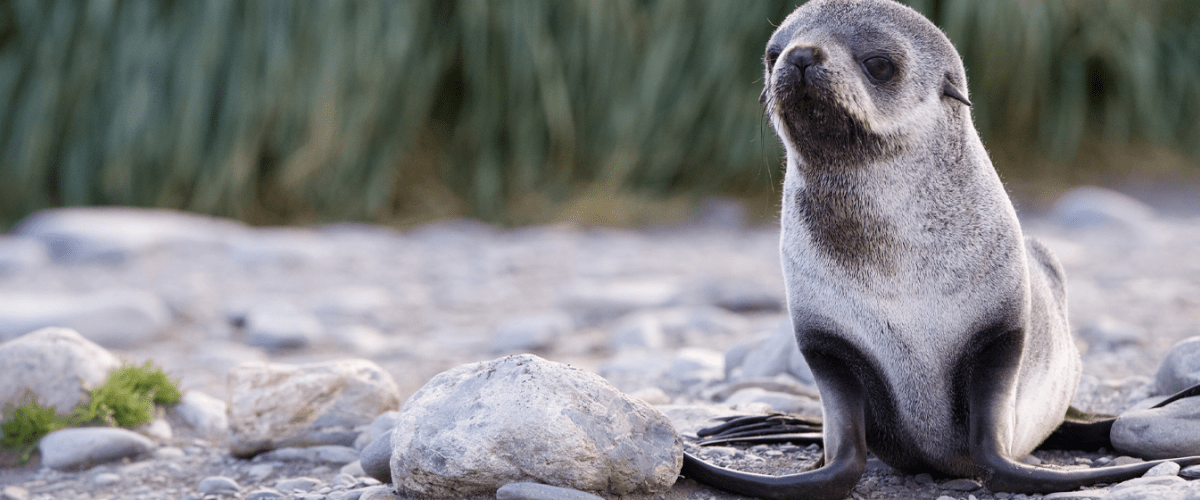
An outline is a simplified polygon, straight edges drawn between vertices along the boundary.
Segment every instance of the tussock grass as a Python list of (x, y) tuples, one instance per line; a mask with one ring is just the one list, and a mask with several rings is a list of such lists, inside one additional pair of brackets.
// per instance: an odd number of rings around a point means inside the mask
[[(0, 3), (0, 225), (47, 206), (115, 204), (177, 208), (265, 223), (353, 220), (392, 222), (465, 214), (507, 224), (531, 221), (527, 207), (546, 205), (532, 220), (549, 220), (600, 185), (643, 197), (700, 196), (718, 192), (758, 196), (778, 183), (780, 149), (760, 113), (761, 53), (770, 30), (798, 3), (793, 0), (438, 0), (330, 2), (316, 0), (79, 2), (72, 0), (16, 0)], [(999, 168), (1034, 178), (1049, 170), (1081, 168), (1073, 159), (1089, 140), (1175, 149), (1200, 158), (1200, 3), (1187, 0), (909, 0), (945, 29), (965, 58), (978, 123), (988, 143), (1021, 144), (1052, 163), (999, 164)]]

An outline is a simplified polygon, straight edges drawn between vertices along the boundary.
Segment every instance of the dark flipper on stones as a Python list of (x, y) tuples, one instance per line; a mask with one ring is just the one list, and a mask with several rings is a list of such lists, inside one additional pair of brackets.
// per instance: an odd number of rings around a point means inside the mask
[(696, 435), (700, 438), (699, 444), (703, 446), (732, 443), (773, 444), (782, 443), (805, 444), (822, 444), (822, 425), (821, 420), (777, 414), (752, 416), (729, 417), (724, 424), (699, 430)]

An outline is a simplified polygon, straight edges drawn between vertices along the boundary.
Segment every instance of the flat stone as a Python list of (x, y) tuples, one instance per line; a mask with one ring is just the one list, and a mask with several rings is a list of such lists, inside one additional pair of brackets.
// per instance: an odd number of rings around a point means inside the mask
[(602, 500), (604, 498), (578, 490), (528, 482), (519, 482), (506, 484), (498, 489), (496, 495), (497, 500)]
[(44, 328), (0, 344), (0, 409), (9, 405), (23, 405), (27, 394), (32, 393), (40, 405), (54, 408), (59, 415), (68, 415), (81, 402), (89, 398), (88, 391), (96, 388), (106, 380), (110, 371), (121, 366), (121, 362), (108, 351), (72, 330), (64, 328)]
[(609, 340), (612, 347), (617, 350), (626, 349), (660, 349), (666, 345), (662, 324), (659, 319), (652, 315), (635, 313), (621, 318), (611, 330)]
[(101, 473), (94, 476), (92, 482), (98, 486), (106, 486), (118, 483), (123, 478), (119, 475), (114, 473)]
[(783, 320), (779, 325), (763, 342), (744, 355), (741, 367), (741, 378), (761, 378), (774, 376), (783, 373), (789, 374), (806, 384), (812, 385), (814, 380), (812, 374), (797, 345), (790, 320)]
[(359, 452), (350, 447), (334, 445), (318, 445), (304, 448), (290, 447), (280, 448), (261, 454), (263, 460), (282, 461), (306, 461), (316, 463), (324, 463), (342, 465), (359, 460)]
[(1174, 462), (1164, 462), (1155, 466), (1146, 472), (1142, 477), (1171, 476), (1176, 476), (1181, 469), (1180, 465)]
[(982, 486), (979, 482), (971, 479), (961, 478), (948, 481), (940, 485), (941, 488), (956, 491), (972, 491), (981, 488)]
[(1080, 186), (1069, 190), (1055, 203), (1051, 210), (1051, 215), (1059, 224), (1072, 229), (1083, 229), (1118, 225), (1132, 227), (1139, 227), (1156, 218), (1153, 209), (1141, 202), (1121, 193), (1108, 189), (1092, 186)]
[(1106, 315), (1089, 322), (1079, 329), (1080, 336), (1088, 342), (1092, 349), (1106, 350), (1110, 351), (1124, 346), (1136, 346), (1142, 343), (1142, 339), (1148, 336), (1146, 330), (1141, 326), (1119, 320)]
[(246, 343), (252, 346), (261, 347), (270, 351), (303, 348), (316, 341), (324, 335), (325, 329), (319, 319), (313, 314), (288, 304), (276, 303), (269, 303), (251, 308), (245, 318), (245, 327)]
[(168, 408), (168, 413), (176, 416), (189, 427), (189, 430), (201, 437), (212, 439), (219, 438), (224, 438), (229, 429), (229, 423), (227, 413), (227, 406), (225, 402), (209, 395), (195, 390), (189, 390), (184, 392), (179, 403)]
[(725, 309), (737, 312), (743, 312), (782, 311), (785, 300), (783, 287), (779, 285), (770, 286), (753, 280), (732, 278), (712, 278), (703, 283), (700, 287), (707, 302)]
[(1180, 476), (1189, 479), (1195, 479), (1200, 478), (1200, 465), (1192, 465), (1181, 469), (1178, 474)]
[(771, 391), (756, 387), (752, 387), (739, 390), (725, 400), (724, 404), (732, 406), (744, 405), (750, 403), (761, 403), (770, 406), (774, 411), (778, 412), (818, 417), (822, 415), (822, 409), (820, 401), (809, 397), (780, 392)]
[(396, 488), (405, 495), (423, 497), (458, 497), (490, 493), (511, 482), (536, 482), (587, 491), (604, 491), (616, 495), (663, 492), (674, 483), (682, 463), (682, 441), (665, 415), (645, 403), (625, 396), (597, 375), (527, 354), (481, 363), (468, 364), (437, 375), (405, 403), (392, 437), (391, 476)]
[(278, 491), (271, 489), (264, 488), (247, 493), (245, 500), (278, 500), (286, 497)]
[(691, 347), (678, 350), (672, 361), (668, 376), (678, 382), (685, 384), (690, 384), (723, 379), (724, 375), (724, 356), (722, 352), (710, 349), (695, 347)]
[(1114, 493), (1122, 489), (1157, 485), (1166, 486), (1185, 483), (1187, 480), (1174, 475), (1158, 475), (1160, 476), (1141, 477), (1132, 479), (1116, 484), (1111, 487), (1111, 491)]
[(87, 468), (97, 464), (145, 453), (154, 447), (154, 443), (138, 433), (119, 428), (91, 427), (89, 428), (69, 428), (51, 432), (41, 439), (39, 446), (43, 465), (54, 469), (67, 471)]
[(299, 491), (308, 492), (314, 490), (324, 482), (320, 480), (310, 477), (298, 477), (280, 480), (276, 482), (274, 487), (281, 492), (288, 493), (299, 490)]
[(1088, 490), (1061, 492), (1056, 492), (1047, 494), (1042, 498), (1045, 500), (1098, 500), (1105, 497), (1108, 493), (1108, 489), (1097, 489), (1095, 490)]
[(197, 487), (198, 492), (205, 494), (230, 494), (237, 493), (240, 489), (239, 484), (234, 480), (228, 477), (222, 476), (211, 476), (202, 480)]
[(383, 486), (374, 486), (363, 490), (357, 500), (397, 500), (401, 498), (397, 495), (391, 487)]
[(0, 235), (0, 275), (10, 274), (35, 269), (44, 265), (50, 261), (48, 249), (44, 243), (33, 238), (4, 235)]
[(170, 323), (172, 316), (164, 301), (156, 294), (143, 290), (119, 288), (85, 294), (9, 292), (0, 293), (0, 340), (6, 340), (41, 328), (52, 327), (63, 327), (75, 330), (90, 340), (104, 346), (124, 348), (146, 344)]
[(1132, 411), (1120, 415), (1114, 423), (1110, 435), (1114, 448), (1123, 453), (1147, 459), (1161, 459), (1195, 455), (1200, 448), (1200, 397), (1192, 397), (1179, 400), (1161, 408)]
[(1200, 384), (1200, 336), (1194, 336), (1183, 340), (1175, 344), (1163, 359), (1155, 375), (1156, 392), (1161, 395), (1170, 395)]
[(29, 492), (24, 488), (13, 485), (7, 485), (0, 488), (0, 500), (29, 500), (30, 496)]
[(356, 449), (361, 450), (370, 443), (380, 436), (394, 428), (399, 418), (399, 411), (387, 411), (377, 416), (372, 422), (369, 427), (356, 438), (354, 445)]
[(346, 464), (339, 469), (339, 473), (346, 474), (357, 478), (366, 474), (361, 464), (361, 459), (347, 464)]
[(368, 476), (376, 479), (383, 483), (392, 483), (390, 463), (392, 456), (392, 436), (393, 430), (388, 430), (376, 438), (361, 451), (360, 458), (361, 469)]
[(86, 208), (61, 208), (40, 211), (26, 218), (13, 230), (15, 234), (37, 239), (46, 244), (53, 259), (62, 262), (99, 262), (116, 263), (123, 262), (151, 249), (171, 245), (223, 245), (233, 236), (248, 231), (245, 225), (234, 221), (170, 210), (121, 207), (90, 207)]
[(493, 337), (492, 350), (497, 353), (522, 352), (545, 349), (551, 347), (557, 338), (571, 333), (574, 329), (574, 321), (569, 315), (559, 312), (550, 312), (542, 314), (523, 316), (506, 319), (498, 325)]
[(562, 305), (579, 319), (583, 326), (587, 326), (615, 318), (636, 310), (661, 308), (678, 303), (681, 298), (681, 291), (678, 285), (664, 281), (623, 281), (619, 282), (578, 284), (568, 287), (562, 291)]
[(370, 361), (357, 358), (294, 366), (278, 364), (254, 363), (240, 365), (229, 372), (228, 382), (231, 453), (242, 458), (280, 447), (303, 447), (328, 444), (352, 445), (359, 432), (353, 429), (370, 424), (378, 414), (399, 407), (399, 390), (389, 374)]

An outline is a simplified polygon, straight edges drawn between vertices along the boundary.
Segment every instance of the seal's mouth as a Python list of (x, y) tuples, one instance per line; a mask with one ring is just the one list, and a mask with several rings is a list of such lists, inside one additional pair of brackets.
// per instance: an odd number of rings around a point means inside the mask
[(878, 153), (882, 141), (874, 132), (848, 109), (836, 89), (837, 74), (821, 63), (805, 65), (780, 64), (773, 77), (767, 101), (769, 112), (777, 114), (779, 121), (786, 129), (786, 135), (807, 162), (820, 164), (843, 163), (851, 158), (864, 159)]

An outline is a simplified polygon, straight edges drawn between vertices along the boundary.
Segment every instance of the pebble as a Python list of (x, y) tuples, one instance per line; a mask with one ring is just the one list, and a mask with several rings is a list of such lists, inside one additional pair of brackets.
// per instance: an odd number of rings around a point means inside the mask
[(179, 403), (170, 407), (168, 412), (177, 416), (181, 420), (188, 425), (193, 433), (205, 438), (223, 438), (228, 431), (229, 425), (227, 414), (227, 406), (224, 401), (199, 391), (191, 390), (184, 392)]
[(246, 494), (245, 500), (278, 500), (286, 497), (278, 491), (270, 489), (259, 489)]
[(507, 319), (498, 325), (495, 332), (492, 345), (493, 352), (500, 353), (516, 353), (543, 350), (551, 347), (557, 338), (570, 334), (574, 327), (573, 320), (569, 315), (559, 312), (517, 317)]
[(201, 481), (197, 487), (198, 492), (205, 494), (232, 494), (237, 493), (240, 489), (239, 484), (234, 480), (230, 478), (222, 476), (210, 476)]
[(603, 500), (601, 497), (578, 490), (536, 483), (520, 482), (506, 484), (496, 491), (496, 500)]
[(0, 488), (0, 500), (29, 500), (30, 496), (29, 491), (19, 486), (7, 485)]
[(98, 486), (105, 486), (117, 483), (121, 481), (121, 476), (113, 473), (102, 473), (94, 475), (92, 482)]
[(1052, 215), (1060, 225), (1072, 229), (1085, 229), (1109, 226), (1125, 226), (1138, 227), (1152, 220), (1155, 215), (1153, 209), (1141, 202), (1121, 193), (1109, 189), (1093, 186), (1079, 186), (1071, 189), (1058, 199), (1051, 210)]
[(287, 493), (292, 492), (297, 490), (305, 492), (311, 491), (323, 483), (321, 480), (310, 477), (297, 477), (280, 480), (276, 482), (274, 486), (277, 490)]
[(1181, 469), (1178, 474), (1180, 476), (1189, 479), (1195, 479), (1200, 478), (1200, 465), (1192, 465)]
[(74, 470), (147, 452), (155, 446), (154, 442), (139, 434), (125, 429), (100, 427), (62, 429), (49, 433), (41, 439), (38, 448), (41, 453), (43, 465), (58, 470)]
[(981, 488), (982, 486), (979, 482), (971, 479), (959, 478), (961, 479), (955, 479), (945, 482), (940, 485), (941, 488), (956, 491), (963, 491), (961, 492), (972, 491)]
[(1158, 464), (1146, 472), (1142, 477), (1171, 476), (1177, 476), (1181, 469), (1181, 467), (1178, 463), (1168, 461)]

